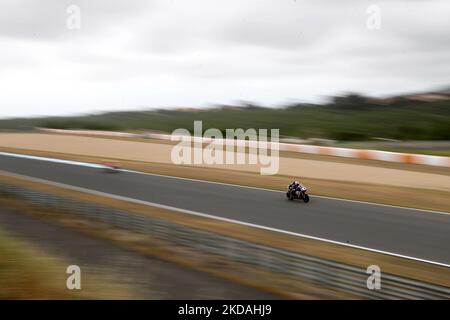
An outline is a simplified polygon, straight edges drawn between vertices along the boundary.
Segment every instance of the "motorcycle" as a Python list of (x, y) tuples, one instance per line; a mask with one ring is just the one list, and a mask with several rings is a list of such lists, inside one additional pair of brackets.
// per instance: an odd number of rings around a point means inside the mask
[(299, 199), (305, 201), (303, 202), (308, 203), (310, 199), (308, 194), (307, 193), (307, 188), (301, 185), (299, 190), (295, 190), (290, 184), (288, 187), (288, 189), (286, 195), (289, 200)]
[(104, 172), (109, 173), (116, 173), (120, 172), (120, 167), (121, 167), (119, 163), (115, 162), (104, 162), (100, 164), (104, 167), (103, 168)]

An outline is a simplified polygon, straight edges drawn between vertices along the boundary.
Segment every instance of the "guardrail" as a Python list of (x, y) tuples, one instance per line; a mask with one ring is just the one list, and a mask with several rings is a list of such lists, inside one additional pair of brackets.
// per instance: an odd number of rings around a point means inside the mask
[(277, 273), (284, 274), (297, 279), (364, 298), (373, 299), (450, 299), (450, 287), (437, 285), (391, 274), (382, 273), (380, 290), (368, 290), (366, 283), (368, 275), (364, 269), (320, 258), (300, 254), (257, 244), (174, 223), (159, 219), (102, 205), (70, 199), (62, 196), (1, 182), (0, 187), (0, 196), (8, 195), (22, 199), (36, 205), (59, 210), (66, 214), (99, 221), (115, 228), (153, 236), (164, 241), (228, 259)]
[[(450, 157), (403, 153), (373, 150), (355, 149), (347, 148), (329, 147), (310, 145), (283, 143), (275, 143), (267, 142), (267, 148), (273, 147), (281, 151), (322, 155), (327, 155), (339, 157), (374, 160), (390, 162), (427, 165), (434, 166), (450, 167)], [(41, 132), (56, 133), (60, 133), (76, 135), (87, 135), (132, 138), (149, 138), (161, 140), (171, 140), (172, 136), (168, 134), (148, 133), (144, 133), (140, 134), (136, 133), (119, 132), (86, 130), (71, 130), (43, 128), (38, 128)], [(192, 137), (193, 141), (205, 143), (214, 143), (222, 145), (236, 145), (238, 140), (219, 139), (215, 139), (200, 137)], [(258, 142), (246, 140), (239, 142), (248, 147), (258, 147)]]

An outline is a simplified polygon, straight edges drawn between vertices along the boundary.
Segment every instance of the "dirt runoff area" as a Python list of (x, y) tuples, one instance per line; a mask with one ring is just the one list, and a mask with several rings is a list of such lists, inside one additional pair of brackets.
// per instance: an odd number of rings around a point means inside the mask
[[(337, 158), (326, 156), (296, 155), (280, 153), (278, 174), (271, 176), (260, 176), (261, 165), (238, 164), (230, 165), (221, 164), (174, 165), (171, 159), (171, 153), (174, 145), (169, 143), (160, 143), (154, 140), (144, 141), (39, 133), (1, 133), (0, 138), (0, 150), (83, 160), (97, 162), (104, 160), (119, 160), (126, 166), (145, 171), (180, 176), (278, 189), (282, 189), (290, 179), (300, 179), (313, 185), (314, 194), (340, 197), (391, 204), (446, 211), (450, 209), (450, 168), (433, 167), (395, 164), (371, 161)], [(422, 189), (428, 200), (416, 200)], [(400, 200), (395, 197), (398, 193)]]

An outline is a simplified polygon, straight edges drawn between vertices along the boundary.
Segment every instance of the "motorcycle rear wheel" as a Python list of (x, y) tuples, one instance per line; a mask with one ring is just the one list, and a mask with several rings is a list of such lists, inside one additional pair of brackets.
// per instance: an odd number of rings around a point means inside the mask
[(294, 196), (293, 192), (288, 192), (288, 194), (287, 195), (289, 200), (294, 200)]

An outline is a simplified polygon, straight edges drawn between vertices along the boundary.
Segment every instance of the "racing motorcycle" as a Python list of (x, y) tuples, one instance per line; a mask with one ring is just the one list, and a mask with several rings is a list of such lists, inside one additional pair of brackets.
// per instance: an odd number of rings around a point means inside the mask
[(290, 185), (289, 184), (288, 189), (286, 195), (289, 200), (300, 199), (307, 203), (309, 202), (309, 196), (307, 193), (307, 188), (302, 185), (300, 185), (300, 188), (296, 190)]
[(109, 173), (116, 173), (120, 172), (121, 165), (119, 164), (121, 163), (113, 162), (102, 162), (101, 164), (103, 167), (104, 172)]

